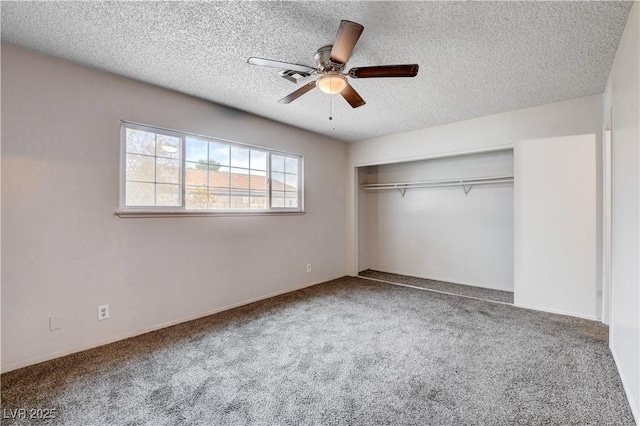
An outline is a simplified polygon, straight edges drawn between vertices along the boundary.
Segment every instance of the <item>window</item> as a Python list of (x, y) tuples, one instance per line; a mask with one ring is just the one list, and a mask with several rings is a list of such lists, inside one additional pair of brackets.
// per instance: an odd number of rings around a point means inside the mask
[(123, 172), (121, 190), (121, 212), (201, 212), (205, 213), (226, 212), (241, 212), (302, 211), (302, 156), (207, 137), (124, 122), (121, 127)]

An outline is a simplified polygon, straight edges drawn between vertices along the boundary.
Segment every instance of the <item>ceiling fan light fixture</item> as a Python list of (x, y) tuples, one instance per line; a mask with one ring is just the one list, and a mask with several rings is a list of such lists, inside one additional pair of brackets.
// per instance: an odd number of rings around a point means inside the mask
[(333, 94), (340, 93), (348, 84), (346, 77), (338, 74), (329, 74), (321, 77), (316, 81), (316, 85), (319, 89), (325, 93), (329, 94)]

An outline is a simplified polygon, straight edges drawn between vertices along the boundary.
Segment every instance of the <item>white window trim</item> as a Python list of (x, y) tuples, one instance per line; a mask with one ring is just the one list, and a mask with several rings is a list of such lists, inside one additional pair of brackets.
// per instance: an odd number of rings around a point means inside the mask
[[(186, 132), (128, 121), (121, 120), (120, 129), (120, 141), (119, 208), (115, 213), (118, 217), (125, 218), (178, 217), (244, 216), (301, 215), (305, 214), (304, 205), (304, 156), (297, 154), (255, 145), (237, 142), (195, 133)], [(261, 150), (267, 152), (267, 209), (185, 209), (186, 137), (192, 137), (211, 142), (220, 142), (234, 146)], [(177, 207), (157, 206), (146, 206), (136, 207), (126, 206), (126, 128), (146, 131), (150, 131), (180, 138), (181, 142), (181, 206)], [(298, 196), (299, 204), (298, 208), (278, 207), (271, 207), (272, 194), (271, 187), (271, 154), (279, 155), (298, 159)]]

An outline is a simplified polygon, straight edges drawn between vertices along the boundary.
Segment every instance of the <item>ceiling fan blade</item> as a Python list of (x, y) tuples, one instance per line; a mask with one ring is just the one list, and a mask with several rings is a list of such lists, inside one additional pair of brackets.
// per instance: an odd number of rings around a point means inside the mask
[(250, 64), (255, 65), (277, 68), (285, 70), (290, 70), (302, 72), (308, 74), (316, 73), (316, 69), (304, 65), (294, 64), (266, 59), (253, 57), (250, 57), (247, 62)]
[(351, 85), (347, 84), (347, 85), (340, 93), (343, 97), (352, 107), (352, 108), (356, 108), (364, 105), (367, 103), (363, 99), (355, 90)]
[(301, 87), (278, 101), (278, 103), (284, 104), (288, 104), (316, 87), (316, 83), (317, 82), (313, 81)]
[(348, 75), (353, 78), (370, 78), (393, 77), (414, 77), (418, 74), (419, 68), (419, 64), (409, 64), (405, 65), (389, 65), (383, 66), (361, 67), (356, 67), (349, 70)]
[(352, 51), (364, 28), (362, 25), (346, 20), (342, 20), (339, 28), (331, 51), (330, 58), (331, 61), (338, 64), (345, 64), (351, 55)]

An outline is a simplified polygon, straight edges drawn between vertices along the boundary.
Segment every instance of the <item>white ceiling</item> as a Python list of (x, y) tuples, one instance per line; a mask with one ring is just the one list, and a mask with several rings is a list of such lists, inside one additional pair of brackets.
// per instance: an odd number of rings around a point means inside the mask
[[(418, 129), (533, 106), (602, 93), (632, 2), (230, 2), (2, 2), (2, 40), (44, 53), (161, 86), (346, 141), (350, 141)], [(296, 85), (278, 76), (275, 69), (247, 65), (247, 57), (254, 56), (313, 66), (316, 49), (333, 41), (341, 18), (357, 22), (365, 27), (347, 67), (411, 63), (419, 63), (420, 71), (416, 78), (350, 80), (353, 86), (368, 103), (354, 110), (339, 96), (330, 97), (316, 89), (286, 106), (276, 101), (296, 89)], [(328, 121), (332, 102), (334, 121)]]

